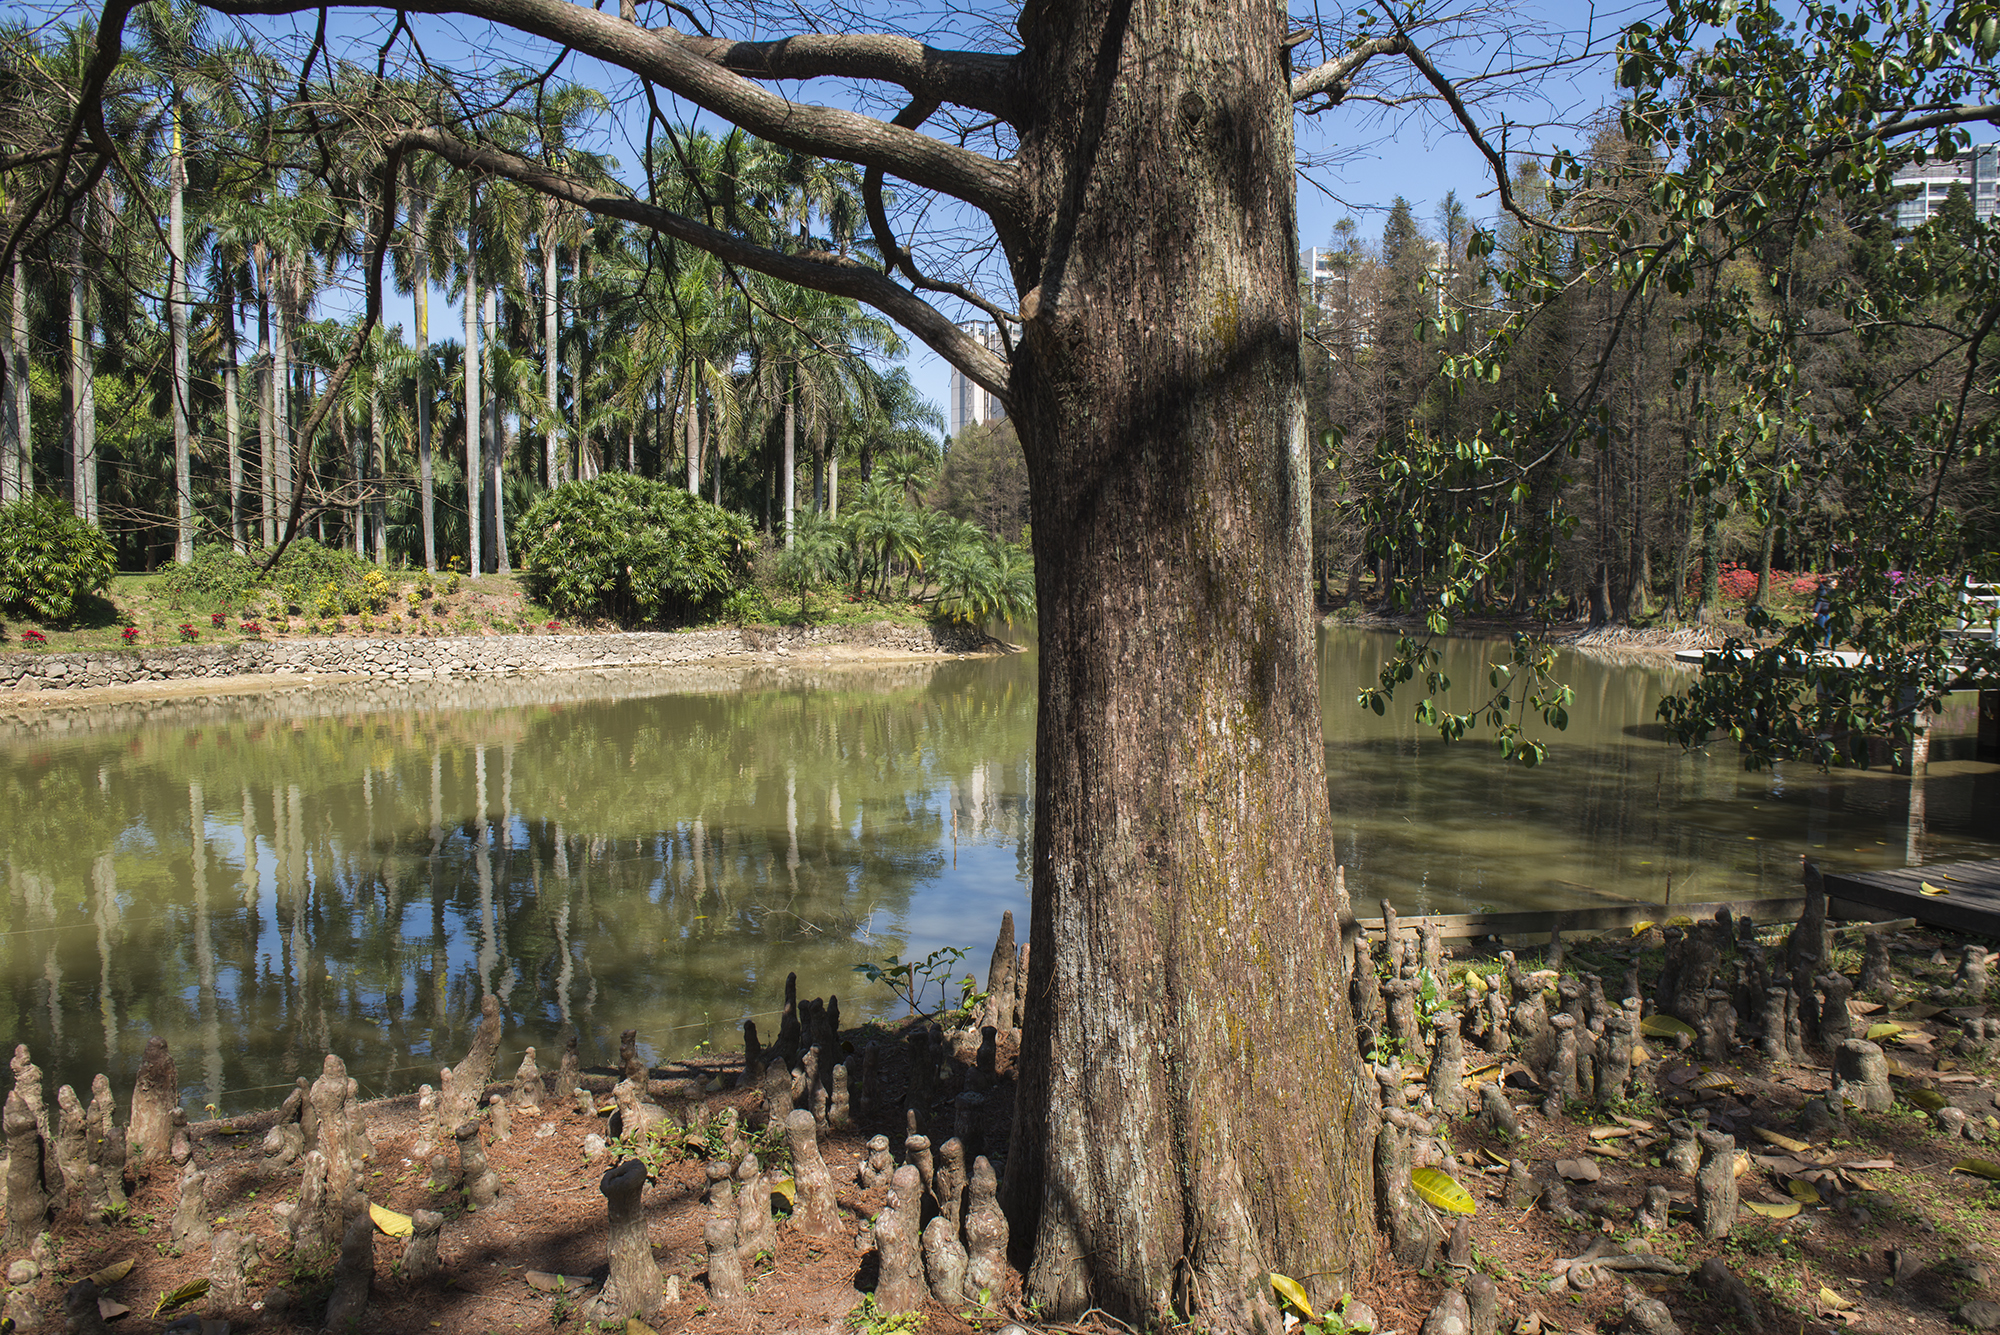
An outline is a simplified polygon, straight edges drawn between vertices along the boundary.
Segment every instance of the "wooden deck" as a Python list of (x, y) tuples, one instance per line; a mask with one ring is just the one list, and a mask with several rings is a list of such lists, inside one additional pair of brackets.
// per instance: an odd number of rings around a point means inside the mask
[[(1860, 873), (1827, 873), (1824, 878), (1828, 898), (1970, 934), (2000, 938), (2000, 860), (1960, 862)], [(1941, 895), (1928, 895), (1921, 890), (1924, 882), (1946, 891)]]

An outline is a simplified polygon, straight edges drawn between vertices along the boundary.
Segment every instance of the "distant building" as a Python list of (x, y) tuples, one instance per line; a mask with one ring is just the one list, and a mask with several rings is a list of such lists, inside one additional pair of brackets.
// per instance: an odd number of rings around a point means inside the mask
[[(1004, 405), (997, 397), (954, 367), (950, 379), (949, 395), (950, 405), (949, 411), (950, 433), (955, 436), (968, 427), (984, 424), (1005, 417)], [(1004, 345), (997, 325), (989, 322), (971, 322), (959, 325), (960, 329), (997, 354), (1004, 355)]]
[(1914, 230), (1939, 213), (1953, 184), (1964, 186), (1978, 220), (1991, 222), (2000, 211), (2000, 144), (1990, 143), (1972, 146), (1949, 159), (1932, 158), (1922, 165), (1912, 164), (1898, 170), (1893, 177), (1896, 186), (1915, 188), (1912, 197), (1897, 204), (1896, 224), (1899, 230)]

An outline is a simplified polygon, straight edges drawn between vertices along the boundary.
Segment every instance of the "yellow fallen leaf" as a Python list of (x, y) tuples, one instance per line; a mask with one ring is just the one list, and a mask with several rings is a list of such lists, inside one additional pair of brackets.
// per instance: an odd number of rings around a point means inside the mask
[(1947, 888), (1937, 886), (1927, 881), (1920, 881), (1920, 887), (1921, 893), (1927, 896), (1940, 896), (1950, 893)]
[(1780, 1220), (1793, 1218), (1801, 1212), (1803, 1207), (1798, 1200), (1779, 1202), (1746, 1201), (1742, 1203), (1744, 1208), (1759, 1216)]
[(1794, 1199), (1806, 1205), (1818, 1205), (1823, 1203), (1823, 1199), (1816, 1185), (1802, 1178), (1794, 1178), (1788, 1184), (1788, 1190)]
[(796, 1204), (796, 1187), (793, 1177), (785, 1177), (774, 1180), (771, 1184), (772, 1194), (782, 1196), (789, 1206)]
[(1632, 925), (1630, 936), (1638, 937), (1654, 927), (1655, 923), (1651, 920), (1644, 920)]
[(653, 1328), (637, 1317), (629, 1317), (625, 1329), (625, 1335), (658, 1335)]
[(2000, 1163), (1979, 1159), (1964, 1159), (1954, 1164), (1951, 1171), (1965, 1173), (1989, 1180), (2000, 1181)]
[(1269, 1278), (1273, 1288), (1283, 1300), (1308, 1322), (1317, 1321), (1306, 1292), (1301, 1284), (1293, 1278), (1277, 1272), (1271, 1272)]
[(1760, 1126), (1752, 1127), (1754, 1133), (1765, 1142), (1782, 1148), (1795, 1154), (1807, 1152), (1810, 1148), (1807, 1143), (1781, 1134)]
[(378, 1204), (370, 1203), (369, 1208), (370, 1217), (376, 1227), (389, 1236), (397, 1238), (407, 1238), (413, 1235), (413, 1221), (409, 1216), (401, 1214)]
[(107, 1288), (126, 1277), (134, 1267), (134, 1261), (130, 1258), (105, 1267), (88, 1276), (100, 1289)]
[(1867, 1040), (1871, 1042), (1877, 1042), (1897, 1036), (1903, 1032), (1904, 1026), (1897, 1022), (1885, 1022), (1870, 1026), (1866, 1033)]
[(1820, 1286), (1817, 1296), (1818, 1301), (1823, 1307), (1837, 1311), (1846, 1311), (1855, 1307), (1855, 1303), (1825, 1286)]
[(1422, 1199), (1435, 1208), (1454, 1214), (1470, 1215), (1476, 1211), (1476, 1203), (1468, 1191), (1447, 1173), (1437, 1167), (1428, 1166), (1412, 1170), (1411, 1184)]
[(1684, 1036), (1691, 1038), (1696, 1037), (1697, 1033), (1692, 1026), (1672, 1015), (1656, 1014), (1643, 1018), (1639, 1026), (1639, 1033), (1651, 1037), (1670, 1038)]
[(1916, 1106), (1926, 1111), (1934, 1112), (1946, 1106), (1948, 1101), (1937, 1091), (1929, 1089), (1914, 1089), (1906, 1092), (1907, 1099)]

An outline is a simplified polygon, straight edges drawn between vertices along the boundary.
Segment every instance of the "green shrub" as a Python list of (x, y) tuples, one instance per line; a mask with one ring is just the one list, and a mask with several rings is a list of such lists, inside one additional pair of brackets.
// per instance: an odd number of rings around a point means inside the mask
[(670, 483), (610, 472), (593, 480), (565, 483), (544, 496), (520, 518), (515, 530), (523, 552), (524, 585), (530, 596), (563, 616), (606, 616), (626, 623), (688, 621), (712, 612), (747, 582), (754, 538), (748, 521), (691, 495)]
[(65, 622), (75, 615), (79, 601), (106, 590), (115, 571), (114, 547), (96, 527), (78, 519), (62, 500), (45, 494), (0, 507), (0, 611), (21, 612), (47, 622)]
[(249, 555), (238, 553), (228, 546), (210, 544), (197, 547), (190, 562), (166, 565), (159, 573), (157, 585), (172, 608), (179, 610), (197, 610), (217, 605), (241, 605), (260, 583), (258, 562)]
[(158, 582), (172, 608), (197, 611), (216, 606), (247, 606), (258, 589), (280, 589), (288, 605), (295, 609), (304, 606), (299, 589), (316, 590), (315, 602), (328, 601), (331, 610), (322, 610), (322, 615), (337, 615), (351, 604), (354, 610), (373, 605), (368, 576), (383, 578), (370, 563), (346, 551), (324, 547), (312, 539), (301, 537), (290, 544), (274, 570), (267, 576), (262, 569), (268, 554), (262, 551), (238, 554), (226, 545), (199, 546), (190, 562), (163, 567)]

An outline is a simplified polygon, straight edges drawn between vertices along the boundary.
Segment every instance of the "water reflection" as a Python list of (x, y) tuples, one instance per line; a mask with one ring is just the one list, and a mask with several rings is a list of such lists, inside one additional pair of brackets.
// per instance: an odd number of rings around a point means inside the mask
[(337, 1049), (372, 1092), (412, 1087), (461, 1053), (484, 994), (498, 994), (509, 1012), (510, 1046), (551, 1045), (574, 1023), (586, 1064), (614, 1057), (618, 1030), (637, 1025), (655, 1056), (731, 1040), (742, 1016), (769, 1010), (794, 969), (808, 994), (842, 993), (851, 1013), (888, 1009), (887, 993), (865, 996), (853, 962), (989, 935), (1003, 907), (1025, 911), (1033, 678), (1012, 664), (966, 663), (767, 678), (737, 672), (671, 695), (642, 675), (328, 688), (285, 698), (136, 705), (22, 718), (0, 734), (0, 861), (12, 894), (0, 954), (0, 997), (12, 1033), (64, 1082), (85, 1085), (97, 1069), (128, 1081), (147, 1036), (161, 1032), (176, 1051), (190, 1106), (251, 1107)]
[[(486, 993), (509, 1011), (508, 1064), (530, 1043), (549, 1055), (572, 1024), (587, 1064), (612, 1060), (619, 1031), (635, 1026), (654, 1057), (734, 1042), (744, 1015), (768, 1015), (793, 969), (807, 995), (840, 994), (847, 1015), (888, 1012), (892, 999), (851, 972), (854, 962), (962, 944), (977, 967), (1003, 908), (1026, 915), (1035, 671), (1026, 653), (1005, 659), (825, 670), (604, 673), (459, 682), (341, 684), (248, 696), (65, 707), (0, 719), (0, 870), (9, 892), (0, 938), (0, 1014), (58, 1080), (84, 1087), (97, 1070), (128, 1086), (146, 1038), (157, 1031), (174, 1047), (190, 1109), (257, 1107), (336, 1049), (370, 1093), (409, 1089), (461, 1054)], [(1363, 905), (1388, 895), (1405, 911), (1574, 905), (1606, 896), (1692, 900), (1787, 893), (1804, 850), (1840, 868), (1999, 855), (2000, 766), (1973, 762), (1970, 705), (1957, 700), (1933, 733), (1931, 775), (1919, 792), (1895, 774), (1741, 773), (1732, 749), (1686, 755), (1660, 739), (1651, 719), (1677, 674), (1651, 663), (1567, 662), (1578, 699), (1549, 766), (1531, 773), (1503, 767), (1480, 741), (1447, 747), (1409, 723), (1355, 709), (1355, 686), (1375, 673), (1386, 638), (1347, 631), (1327, 637), (1321, 666), (1336, 850)], [(1482, 680), (1490, 646), (1454, 643), (1445, 666), (1455, 681)]]

